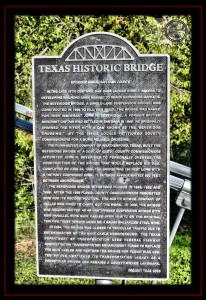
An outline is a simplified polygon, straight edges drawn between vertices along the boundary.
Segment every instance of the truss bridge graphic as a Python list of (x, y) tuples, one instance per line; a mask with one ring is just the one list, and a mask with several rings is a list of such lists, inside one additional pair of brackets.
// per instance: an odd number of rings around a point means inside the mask
[(89, 60), (87, 61), (96, 60), (134, 60), (134, 58), (128, 51), (125, 47), (114, 45), (87, 45), (89, 46), (84, 46), (75, 48), (65, 60), (66, 61), (76, 61)]

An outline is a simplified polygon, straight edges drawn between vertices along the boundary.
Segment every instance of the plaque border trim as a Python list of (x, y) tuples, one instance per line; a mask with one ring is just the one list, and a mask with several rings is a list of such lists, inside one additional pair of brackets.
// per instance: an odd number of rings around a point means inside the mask
[[(113, 279), (124, 280), (151, 280), (165, 281), (169, 279), (169, 235), (170, 213), (170, 180), (169, 182), (170, 174), (170, 56), (167, 54), (140, 54), (138, 50), (126, 39), (116, 34), (107, 32), (92, 32), (83, 35), (77, 38), (67, 45), (63, 51), (60, 56), (47, 56), (37, 55), (32, 57), (32, 89), (33, 123), (33, 131), (34, 153), (34, 187), (35, 209), (35, 218), (36, 240), (36, 248), (37, 276), (42, 277), (70, 278), (80, 278), (103, 279), (108, 279), (115, 280)], [(36, 145), (35, 141), (36, 135), (36, 128), (35, 97), (35, 59), (44, 58), (52, 59), (57, 58), (59, 59), (63, 57), (68, 49), (75, 43), (79, 40), (85, 37), (92, 35), (100, 35), (110, 35), (121, 39), (131, 47), (139, 57), (167, 57), (167, 144), (167, 205), (167, 274), (165, 278), (153, 277), (149, 278), (143, 277), (108, 277), (82, 276), (60, 275), (45, 275), (39, 274), (39, 264), (38, 247), (39, 249), (38, 240), (38, 222), (37, 199), (37, 180), (36, 182), (37, 174), (36, 149)]]

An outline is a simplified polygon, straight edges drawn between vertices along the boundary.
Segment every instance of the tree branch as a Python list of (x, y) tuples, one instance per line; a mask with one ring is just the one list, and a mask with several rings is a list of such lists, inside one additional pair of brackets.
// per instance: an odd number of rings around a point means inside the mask
[(172, 84), (170, 84), (173, 88), (186, 93), (187, 92), (191, 92), (185, 89), (179, 88)]

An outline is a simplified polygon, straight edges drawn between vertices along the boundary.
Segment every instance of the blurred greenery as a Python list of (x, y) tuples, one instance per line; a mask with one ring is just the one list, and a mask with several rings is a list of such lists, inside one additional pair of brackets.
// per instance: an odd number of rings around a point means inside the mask
[[(19, 103), (32, 108), (32, 93), (31, 89), (32, 81), (32, 71), (31, 69), (32, 57), (36, 55), (60, 55), (66, 46), (76, 38), (84, 34), (91, 32), (103, 31), (117, 34), (125, 38), (132, 43), (141, 54), (168, 54), (171, 60), (170, 71), (171, 92), (170, 94), (171, 102), (170, 113), (171, 135), (170, 137), (171, 147), (185, 143), (191, 140), (191, 39), (191, 18), (188, 16), (165, 16), (155, 19), (154, 17), (129, 15), (123, 16), (112, 15), (106, 16), (89, 16), (85, 15), (77, 16), (16, 16), (15, 25), (15, 102)], [(188, 31), (186, 38), (182, 43), (171, 43), (165, 36), (165, 25), (172, 19), (180, 19), (186, 24)]]
[[(100, 16), (86, 15), (76, 15), (58, 16), (52, 15), (46, 16), (42, 15), (38, 16), (23, 16), (17, 15), (15, 19), (15, 101), (32, 109), (32, 57), (36, 55), (60, 55), (66, 46), (75, 39), (80, 36), (87, 33), (100, 31), (111, 32), (119, 35), (125, 38), (133, 44), (141, 54), (162, 54), (166, 53), (170, 55), (171, 64), (170, 75), (171, 86), (170, 97), (170, 136), (171, 160), (190, 166), (191, 164), (191, 48), (191, 20), (190, 16), (164, 16), (157, 18), (151, 16), (121, 15), (104, 15)], [(15, 130), (15, 154), (16, 208), (30, 207), (32, 204), (32, 197), (22, 197), (22, 193), (32, 188), (19, 185), (19, 178), (28, 177), (26, 166), (33, 167), (33, 145), (31, 136)], [(173, 43), (168, 40), (165, 35), (165, 26), (171, 19), (180, 19), (186, 24), (188, 31), (187, 38), (181, 43)]]

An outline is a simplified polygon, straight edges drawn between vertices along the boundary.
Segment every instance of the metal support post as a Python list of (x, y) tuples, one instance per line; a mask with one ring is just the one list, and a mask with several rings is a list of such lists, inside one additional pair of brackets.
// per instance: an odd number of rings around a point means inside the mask
[(185, 212), (185, 208), (180, 208), (180, 209), (177, 216), (170, 235), (169, 247), (170, 247), (172, 243), (178, 228), (183, 216), (184, 212)]
[[(170, 235), (169, 244), (169, 248), (170, 248), (174, 238), (179, 226), (182, 219), (183, 215), (185, 211), (185, 210), (186, 209), (181, 207), (179, 211), (174, 224)], [(152, 282), (152, 286), (153, 285), (157, 284), (157, 280), (153, 280)]]

